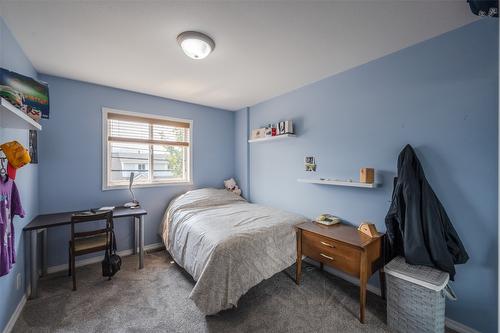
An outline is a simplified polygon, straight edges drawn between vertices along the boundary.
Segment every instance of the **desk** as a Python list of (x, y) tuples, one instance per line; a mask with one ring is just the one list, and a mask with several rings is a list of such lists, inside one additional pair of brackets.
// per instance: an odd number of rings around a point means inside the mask
[[(28, 224), (22, 229), (25, 233), (25, 238), (30, 240), (29, 260), (31, 271), (30, 277), (31, 287), (31, 298), (36, 298), (38, 295), (38, 254), (38, 234), (42, 233), (42, 276), (47, 274), (47, 229), (71, 224), (71, 218), (74, 213), (82, 212), (82, 210), (77, 211), (50, 214), (38, 215)], [(144, 217), (148, 213), (141, 207), (133, 209), (122, 207), (116, 207), (113, 211), (113, 218), (134, 217), (134, 226), (135, 230), (134, 237), (134, 246), (133, 253), (136, 254), (139, 250), (139, 269), (144, 268)]]
[[(382, 267), (382, 243), (383, 235), (372, 238), (360, 232), (353, 226), (342, 224), (338, 224), (330, 226), (321, 225), (315, 222), (306, 222), (297, 226), (297, 251), (296, 274), (296, 283), (300, 285), (302, 256), (307, 256), (319, 262), (322, 269), (324, 264), (335, 268), (354, 277), (359, 278), (360, 282), (360, 322), (364, 323), (365, 316), (366, 290), (367, 281), (370, 276)], [(384, 275), (380, 270), (381, 285), (384, 285)]]

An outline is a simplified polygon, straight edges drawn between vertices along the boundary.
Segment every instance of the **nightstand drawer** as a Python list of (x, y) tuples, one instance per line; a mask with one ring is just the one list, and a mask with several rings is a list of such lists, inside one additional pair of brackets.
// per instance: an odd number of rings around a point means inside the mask
[(359, 277), (360, 264), (359, 255), (355, 257), (347, 257), (334, 252), (328, 251), (324, 251), (313, 246), (309, 243), (302, 243), (302, 254), (313, 259), (317, 261), (333, 267), (356, 277)]
[(328, 253), (352, 259), (359, 260), (360, 256), (360, 252), (357, 250), (342, 243), (320, 235), (306, 231), (302, 231), (302, 243), (325, 253)]
[(351, 275), (358, 277), (360, 268), (360, 252), (343, 244), (321, 236), (316, 234), (303, 231), (302, 234), (302, 254), (315, 260), (333, 267)]

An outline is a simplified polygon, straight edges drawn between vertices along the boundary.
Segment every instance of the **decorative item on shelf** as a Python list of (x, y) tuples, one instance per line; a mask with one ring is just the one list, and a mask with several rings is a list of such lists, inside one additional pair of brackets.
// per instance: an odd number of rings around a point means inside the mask
[(374, 176), (375, 172), (373, 168), (361, 168), (360, 171), (360, 182), (362, 183), (366, 183), (373, 184), (374, 182)]
[(304, 160), (305, 170), (306, 171), (311, 172), (315, 172), (316, 170), (316, 166), (317, 166), (315, 162), (315, 158), (312, 156), (306, 156)]
[(132, 201), (124, 204), (124, 207), (131, 208), (137, 208), (140, 206), (138, 201), (135, 198), (135, 196), (132, 189), (134, 178), (135, 180), (134, 173), (135, 172), (131, 172), (130, 174), (129, 181), (129, 190), (131, 194), (132, 198)]
[(278, 131), (278, 135), (289, 134), (294, 134), (293, 125), (292, 121), (290, 120), (285, 121), (279, 122), (277, 128), (278, 128), (277, 133)]
[(315, 222), (325, 225), (333, 225), (341, 222), (341, 219), (337, 217), (330, 214), (322, 214), (316, 218)]
[(272, 125), (270, 124), (269, 123), (265, 129), (265, 136), (268, 137), (273, 136), (272, 133)]
[(371, 223), (365, 222), (363, 222), (358, 228), (359, 231), (367, 235), (372, 238), (374, 237), (378, 237), (380, 235), (377, 230), (375, 225)]
[(265, 128), (260, 128), (252, 130), (251, 139), (255, 139), (264, 138), (265, 136)]

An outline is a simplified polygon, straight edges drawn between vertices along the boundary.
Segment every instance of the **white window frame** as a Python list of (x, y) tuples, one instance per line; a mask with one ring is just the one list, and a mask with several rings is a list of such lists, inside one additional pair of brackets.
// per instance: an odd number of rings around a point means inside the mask
[(193, 120), (178, 118), (156, 115), (135, 112), (125, 111), (106, 107), (102, 107), (102, 161), (101, 165), (102, 169), (102, 190), (128, 189), (128, 185), (108, 185), (108, 168), (110, 155), (108, 157), (108, 114), (111, 113), (153, 119), (190, 123), (189, 134), (189, 156), (188, 181), (164, 181), (144, 184), (138, 183), (134, 183), (133, 188), (163, 187), (164, 186), (172, 186), (193, 185)]

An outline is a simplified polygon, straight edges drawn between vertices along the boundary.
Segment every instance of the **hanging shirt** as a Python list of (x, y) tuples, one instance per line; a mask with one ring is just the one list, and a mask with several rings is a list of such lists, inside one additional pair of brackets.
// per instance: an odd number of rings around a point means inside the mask
[(21, 204), (17, 188), (13, 180), (8, 178), (5, 181), (0, 178), (0, 276), (6, 275), (11, 269), (15, 261), (15, 241), (14, 226), (11, 219), (16, 215), (24, 217), (24, 211)]

